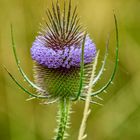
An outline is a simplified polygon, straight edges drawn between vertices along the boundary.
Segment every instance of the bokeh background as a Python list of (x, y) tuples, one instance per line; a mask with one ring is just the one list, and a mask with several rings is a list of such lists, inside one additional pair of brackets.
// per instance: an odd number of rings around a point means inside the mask
[[(95, 87), (95, 91), (105, 84), (111, 74), (114, 65), (115, 51), (115, 44), (113, 12), (114, 9), (118, 18), (120, 41), (119, 60), (119, 67), (113, 84), (108, 88), (107, 93), (102, 93), (101, 96), (105, 101), (98, 101), (105, 106), (91, 105), (92, 112), (88, 120), (86, 132), (88, 133), (87, 140), (140, 140), (140, 14), (140, 0), (81, 0), (75, 1), (73, 0), (73, 5), (78, 4), (79, 9), (78, 9), (82, 24), (86, 26), (89, 33), (95, 42), (97, 47), (100, 51), (99, 61), (97, 70), (99, 70), (105, 49), (105, 43), (109, 32), (111, 36), (110, 40), (109, 53), (106, 68), (106, 70), (102, 76), (102, 78)], [(0, 66), (0, 140), (50, 140), (54, 135), (54, 130), (56, 127), (56, 116), (58, 108), (57, 104), (49, 105), (42, 105), (39, 100), (25, 101), (29, 97), (21, 91), (10, 78), (6, 72)], [(9, 70), (25, 87), (29, 88), (29, 90), (34, 92), (23, 80), (17, 69), (11, 48), (10, 25), (12, 23), (14, 27), (14, 32), (18, 54), (20, 58), (22, 67), (30, 78), (33, 80), (33, 73), (32, 71), (33, 63), (30, 56), (30, 49), (39, 29), (39, 24), (45, 16), (45, 11), (47, 7), (50, 7), (50, 0), (0, 0), (0, 65), (5, 65)], [(71, 115), (71, 128), (68, 132), (70, 136), (68, 140), (77, 140), (78, 131), (81, 121), (84, 104), (83, 102), (78, 102), (72, 106), (73, 113)]]

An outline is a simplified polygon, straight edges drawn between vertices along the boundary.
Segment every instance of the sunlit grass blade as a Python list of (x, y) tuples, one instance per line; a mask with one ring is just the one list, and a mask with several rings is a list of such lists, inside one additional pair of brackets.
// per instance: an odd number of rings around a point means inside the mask
[(118, 27), (116, 15), (114, 14), (115, 27), (116, 33), (116, 56), (114, 69), (110, 79), (109, 80), (105, 85), (106, 86), (104, 86), (100, 89), (99, 90), (92, 93), (91, 96), (95, 96), (106, 90), (107, 88), (112, 82), (115, 76), (117, 70), (118, 64), (118, 60), (119, 46), (119, 40)]
[(92, 83), (93, 85), (97, 83), (97, 82), (100, 78), (103, 73), (103, 72), (105, 68), (106, 61), (108, 53), (109, 40), (108, 38), (106, 45), (106, 49), (104, 58), (102, 66), (98, 74), (95, 78)]
[(85, 98), (85, 104), (84, 108), (82, 121), (80, 127), (78, 136), (78, 140), (83, 140), (85, 138), (86, 134), (85, 133), (87, 120), (91, 111), (90, 107), (90, 103), (92, 102), (90, 94), (92, 91), (92, 82), (94, 78), (97, 64), (98, 61), (99, 51), (98, 51), (94, 60), (94, 63), (93, 64), (91, 73), (90, 78), (89, 85), (87, 91), (87, 96)]
[(19, 69), (19, 71), (23, 77), (25, 81), (26, 81), (30, 84), (29, 85), (36, 89), (41, 91), (42, 89), (37, 86), (32, 82), (31, 82), (24, 72), (22, 68), (20, 66), (20, 62), (17, 56), (16, 49), (15, 40), (14, 42), (13, 28), (11, 24), (11, 35), (12, 43), (12, 47), (14, 55), (18, 69)]
[(80, 96), (83, 85), (83, 81), (84, 69), (84, 54), (85, 42), (87, 33), (86, 32), (83, 39), (82, 48), (81, 58), (80, 71), (80, 84), (78, 93), (75, 98), (75, 99), (72, 100), (74, 101), (78, 100), (79, 96)]
[(19, 83), (14, 77), (7, 69), (5, 66), (3, 66), (4, 68), (12, 79), (20, 89), (21, 89), (30, 96), (32, 97), (44, 99), (48, 98), (48, 96), (42, 96), (33, 94), (30, 92), (20, 84)]

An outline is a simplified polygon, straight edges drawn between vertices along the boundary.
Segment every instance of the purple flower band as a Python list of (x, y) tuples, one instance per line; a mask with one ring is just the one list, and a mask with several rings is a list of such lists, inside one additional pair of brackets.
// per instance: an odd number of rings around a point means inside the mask
[[(58, 68), (62, 67), (65, 68), (76, 67), (80, 67), (81, 57), (82, 47), (82, 43), (78, 47), (77, 45), (67, 46), (60, 50), (56, 49), (55, 50), (51, 48), (46, 46), (45, 38), (42, 36), (38, 36), (34, 42), (31, 49), (31, 53), (32, 59), (36, 61), (38, 63), (46, 67), (51, 68)], [(85, 41), (84, 58), (84, 62), (85, 64), (90, 63), (92, 62), (96, 55), (96, 49), (95, 45), (89, 37), (90, 36), (87, 36)]]

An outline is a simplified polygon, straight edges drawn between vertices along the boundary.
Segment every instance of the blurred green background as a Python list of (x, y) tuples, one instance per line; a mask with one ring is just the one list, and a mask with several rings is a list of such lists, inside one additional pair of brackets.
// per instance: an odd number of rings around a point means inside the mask
[[(108, 92), (101, 95), (104, 101), (98, 101), (105, 105), (103, 106), (91, 105), (92, 112), (88, 120), (88, 125), (86, 130), (88, 134), (87, 140), (140, 140), (140, 14), (140, 0), (83, 0), (73, 1), (73, 5), (78, 3), (79, 9), (78, 9), (82, 24), (86, 26), (97, 47), (100, 51), (100, 56), (98, 66), (99, 70), (105, 49), (105, 42), (109, 32), (111, 35), (109, 53), (106, 69), (101, 79), (95, 88), (95, 90), (103, 86), (108, 79), (113, 69), (115, 54), (115, 43), (113, 13), (113, 9), (118, 17), (120, 41), (120, 45), (119, 60), (120, 58), (119, 67), (113, 84), (108, 88)], [(0, 66), (0, 140), (50, 140), (54, 135), (54, 130), (56, 127), (57, 104), (49, 105), (41, 105), (39, 100), (26, 101), (27, 97), (13, 82), (5, 71)], [(9, 70), (24, 86), (32, 90), (23, 80), (18, 72), (11, 49), (10, 26), (11, 22), (13, 24), (15, 32), (14, 31), (18, 54), (20, 58), (22, 67), (26, 72), (29, 77), (33, 80), (33, 73), (32, 71), (33, 63), (30, 56), (30, 49), (39, 29), (39, 24), (45, 16), (45, 11), (47, 7), (50, 7), (50, 0), (0, 0), (0, 65), (4, 64)], [(77, 140), (78, 131), (81, 121), (84, 104), (83, 102), (78, 102), (72, 106), (74, 112), (71, 115), (71, 129), (67, 131), (71, 134), (68, 140)]]

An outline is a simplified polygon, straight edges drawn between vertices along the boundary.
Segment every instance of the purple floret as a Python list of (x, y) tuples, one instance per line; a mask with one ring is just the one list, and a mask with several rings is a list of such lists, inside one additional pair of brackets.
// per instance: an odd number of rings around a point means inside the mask
[[(77, 45), (67, 46), (60, 50), (56, 49), (52, 49), (52, 48), (46, 46), (45, 38), (42, 36), (38, 36), (32, 46), (31, 51), (31, 55), (33, 60), (34, 60), (38, 63), (46, 67), (51, 68), (58, 68), (62, 67), (66, 68), (75, 67), (80, 67), (81, 57), (82, 47), (82, 43), (78, 47)], [(96, 55), (96, 47), (95, 45), (89, 37), (90, 36), (87, 36), (85, 41), (84, 58), (84, 63), (87, 64), (92, 62)]]

